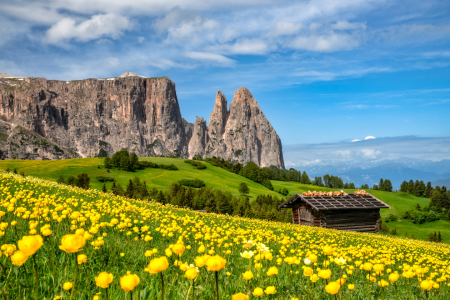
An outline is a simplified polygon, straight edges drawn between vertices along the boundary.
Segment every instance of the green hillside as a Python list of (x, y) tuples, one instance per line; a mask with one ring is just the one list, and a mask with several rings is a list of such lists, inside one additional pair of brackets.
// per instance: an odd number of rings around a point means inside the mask
[[(23, 171), (28, 175), (46, 179), (56, 180), (62, 174), (66, 179), (68, 175), (77, 175), (84, 172), (90, 175), (92, 188), (101, 189), (103, 184), (96, 179), (97, 176), (107, 176), (115, 178), (117, 182), (125, 186), (129, 180), (136, 176), (146, 181), (149, 188), (155, 188), (165, 190), (174, 182), (184, 179), (202, 179), (207, 186), (231, 192), (234, 196), (239, 196), (238, 187), (241, 182), (246, 182), (250, 189), (250, 200), (254, 200), (258, 194), (269, 194), (283, 197), (261, 185), (243, 177), (211, 165), (206, 162), (201, 162), (206, 165), (208, 169), (200, 170), (195, 169), (189, 164), (185, 163), (183, 159), (156, 157), (143, 157), (141, 161), (150, 161), (160, 164), (173, 164), (179, 167), (178, 171), (148, 168), (133, 172), (129, 172), (116, 169), (112, 169), (109, 174), (103, 166), (103, 158), (93, 158), (62, 160), (33, 161), (27, 160), (10, 160), (0, 161), (0, 169), (10, 168), (12, 171), (15, 167), (18, 172)], [(396, 228), (399, 235), (412, 234), (417, 238), (426, 240), (429, 234), (440, 230), (445, 243), (450, 243), (450, 222), (440, 220), (420, 225), (414, 224), (408, 220), (385, 223), (391, 229)], [(373, 195), (390, 205), (392, 209), (382, 209), (381, 214), (384, 219), (390, 214), (401, 216), (405, 210), (414, 209), (417, 204), (424, 206), (428, 204), (428, 199), (400, 192), (394, 193), (370, 190)], [(329, 191), (333, 189), (291, 182), (271, 181), (275, 190), (286, 188), (290, 194), (294, 194), (309, 191)], [(108, 181), (107, 188), (109, 189), (112, 183)], [(354, 190), (345, 190), (350, 193)], [(97, 169), (100, 164), (101, 168)]]
[[(429, 204), (429, 199), (421, 197), (417, 197), (413, 195), (401, 192), (388, 192), (373, 190), (369, 190), (370, 193), (391, 206), (391, 209), (381, 209), (381, 215), (383, 219), (392, 214), (400, 217), (406, 210), (410, 210), (415, 208), (419, 203), (422, 207)], [(412, 233), (417, 239), (427, 240), (430, 233), (434, 233), (436, 231), (441, 231), (444, 243), (450, 243), (450, 222), (442, 220), (440, 220), (423, 224), (414, 224), (409, 220), (403, 220), (401, 221), (397, 221), (385, 223), (390, 229), (396, 228), (399, 235), (404, 236), (406, 232), (410, 236)], [(309, 185), (300, 184), (296, 182), (271, 181), (275, 190), (286, 188), (290, 194), (300, 193), (310, 191), (330, 191), (332, 189)], [(352, 192), (355, 190), (346, 190), (346, 192)]]
[[(241, 182), (245, 182), (249, 187), (250, 191), (249, 195), (251, 199), (260, 194), (269, 194), (281, 196), (278, 193), (271, 191), (263, 186), (248, 179), (225, 170), (218, 167), (213, 166), (206, 162), (201, 162), (207, 166), (207, 169), (201, 170), (194, 169), (192, 165), (185, 163), (183, 159), (159, 157), (142, 157), (140, 161), (151, 161), (158, 164), (174, 164), (180, 169), (177, 171), (149, 168), (132, 172), (124, 171), (116, 169), (111, 169), (109, 174), (103, 166), (103, 159), (99, 158), (88, 158), (82, 159), (60, 160), (33, 161), (27, 160), (10, 160), (0, 161), (0, 169), (5, 169), (9, 167), (12, 171), (15, 167), (18, 172), (24, 171), (26, 175), (55, 180), (62, 174), (65, 178), (70, 175), (77, 175), (84, 172), (88, 174), (91, 178), (91, 187), (97, 189), (101, 189), (103, 184), (96, 179), (97, 176), (107, 176), (115, 178), (117, 182), (125, 187), (129, 180), (137, 176), (142, 180), (146, 181), (149, 188), (155, 188), (165, 190), (174, 182), (177, 182), (182, 179), (200, 179), (204, 181), (206, 185), (219, 189), (231, 192), (235, 196), (239, 195), (238, 187)], [(107, 188), (109, 189), (112, 183), (108, 181)], [(100, 164), (101, 169), (97, 169)]]

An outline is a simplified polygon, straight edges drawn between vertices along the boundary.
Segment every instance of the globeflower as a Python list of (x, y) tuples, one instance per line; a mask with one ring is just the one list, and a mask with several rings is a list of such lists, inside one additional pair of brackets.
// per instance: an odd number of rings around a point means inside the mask
[(148, 266), (148, 270), (150, 274), (155, 274), (163, 271), (167, 269), (169, 265), (166, 255), (161, 257), (152, 259), (149, 264)]
[(420, 287), (425, 290), (431, 290), (433, 286), (433, 282), (428, 280), (424, 280), (420, 283)]
[(325, 286), (325, 289), (329, 294), (333, 295), (338, 293), (341, 286), (340, 284), (334, 281), (331, 282)]
[(269, 276), (276, 275), (278, 274), (278, 270), (277, 267), (273, 266), (274, 267), (270, 267), (267, 272), (266, 274)]
[(232, 300), (248, 300), (249, 298), (248, 296), (242, 293), (240, 293), (232, 295)]
[(209, 258), (206, 263), (208, 272), (209, 271), (219, 271), (223, 269), (224, 268), (227, 261), (223, 258), (218, 255), (216, 255), (214, 256)]
[(313, 269), (309, 267), (305, 267), (303, 270), (304, 276), (310, 276), (314, 273)]
[(198, 275), (198, 271), (196, 267), (190, 267), (186, 270), (185, 275), (185, 277), (192, 280), (196, 278)]
[(85, 263), (87, 260), (87, 256), (85, 254), (81, 254), (77, 256), (77, 263), (80, 264)]
[(82, 249), (85, 245), (85, 240), (83, 236), (74, 234), (69, 234), (62, 237), (61, 245), (59, 247), (59, 248), (67, 253), (73, 253), (81, 251)]
[(43, 238), (39, 235), (33, 235), (31, 236), (26, 236), (22, 237), (22, 239), (18, 241), (18, 247), (25, 255), (30, 256), (31, 256), (36, 253), (43, 244)]
[(19, 250), (18, 250), (14, 252), (14, 253), (11, 257), (11, 261), (13, 265), (20, 266), (27, 261), (28, 257), (23, 251)]
[(247, 271), (242, 274), (243, 275), (243, 279), (245, 280), (249, 280), (253, 278), (254, 276), (252, 272), (251, 271)]
[(323, 252), (327, 255), (329, 255), (333, 254), (334, 251), (332, 247), (328, 246), (326, 246), (323, 248)]
[(121, 288), (125, 291), (131, 291), (138, 285), (140, 281), (139, 277), (135, 274), (128, 274), (120, 278), (120, 284)]
[(176, 244), (172, 247), (172, 252), (179, 256), (181, 256), (185, 250), (185, 246), (181, 244), (178, 243)]
[(108, 288), (109, 284), (113, 281), (113, 275), (109, 273), (105, 272), (101, 272), (96, 278), (95, 276), (95, 281), (97, 286), (103, 288)]
[(69, 290), (72, 289), (73, 285), (71, 282), (65, 282), (63, 285), (63, 289), (65, 290)]
[(323, 279), (328, 279), (330, 278), (332, 273), (331, 270), (327, 269), (323, 270), (321, 270), (318, 272), (318, 276)]
[(276, 292), (275, 286), (268, 286), (265, 290), (264, 292), (269, 295), (271, 294), (275, 294)]
[(389, 280), (391, 283), (395, 283), (399, 278), (399, 275), (396, 273), (391, 273), (389, 276)]
[(258, 287), (257, 288), (256, 287), (252, 293), (254, 296), (258, 297), (262, 295), (263, 295), (264, 292), (262, 288)]
[(245, 251), (242, 253), (240, 253), (240, 256), (244, 258), (249, 259), (252, 257), (253, 257), (254, 253), (253, 251)]

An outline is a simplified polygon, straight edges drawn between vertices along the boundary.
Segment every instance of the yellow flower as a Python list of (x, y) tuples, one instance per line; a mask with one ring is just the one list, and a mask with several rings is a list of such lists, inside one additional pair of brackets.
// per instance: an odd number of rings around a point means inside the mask
[(36, 253), (43, 244), (43, 238), (39, 235), (34, 235), (30, 236), (26, 236), (22, 237), (22, 239), (18, 241), (18, 247), (25, 255), (30, 256)]
[(87, 260), (87, 256), (85, 254), (81, 254), (77, 256), (77, 263), (80, 264), (85, 263)]
[(14, 252), (14, 253), (11, 257), (11, 261), (13, 265), (20, 266), (27, 261), (28, 257), (23, 251), (19, 250), (18, 250)]
[(313, 282), (315, 282), (319, 280), (319, 278), (317, 274), (314, 274), (310, 276), (310, 280)]
[(308, 257), (313, 263), (317, 261), (318, 257), (317, 259), (317, 255), (313, 254), (310, 254)]
[(252, 293), (253, 295), (257, 297), (263, 295), (264, 292), (262, 288), (258, 287), (257, 288), (256, 287)]
[(271, 294), (275, 294), (276, 292), (275, 286), (270, 286), (266, 288), (264, 292), (269, 295)]
[(195, 263), (197, 267), (201, 268), (202, 267), (205, 265), (209, 257), (210, 256), (207, 255), (203, 256), (197, 256), (194, 260)]
[(168, 261), (166, 256), (160, 256), (162, 257), (152, 259), (150, 262), (148, 266), (148, 270), (150, 274), (155, 274), (163, 271), (167, 269), (169, 265)]
[(189, 279), (195, 279), (198, 275), (198, 271), (196, 267), (191, 267), (187, 269), (185, 273), (185, 277)]
[(243, 275), (243, 279), (245, 280), (249, 280), (253, 278), (253, 273), (250, 271), (246, 271), (246, 272), (241, 275)]
[(333, 254), (334, 251), (332, 247), (328, 246), (326, 246), (323, 248), (323, 252), (327, 255), (329, 255)]
[(366, 262), (363, 266), (364, 270), (369, 271), (371, 270), (373, 266), (372, 263)]
[(379, 281), (378, 284), (380, 287), (385, 287), (389, 286), (389, 283), (383, 279)]
[(347, 286), (349, 290), (353, 290), (355, 287), (355, 285), (353, 284), (348, 284), (348, 286)]
[(428, 280), (425, 280), (420, 283), (420, 287), (425, 290), (431, 290), (433, 286), (433, 282)]
[(277, 267), (273, 266), (274, 267), (270, 267), (267, 272), (266, 274), (269, 276), (276, 275), (278, 274), (278, 270)]
[(338, 293), (341, 286), (340, 284), (334, 281), (331, 282), (325, 286), (325, 289), (329, 294), (333, 295)]
[(113, 275), (109, 273), (105, 272), (101, 272), (96, 278), (95, 276), (95, 281), (97, 286), (103, 288), (108, 288), (109, 284), (113, 281)]
[(327, 269), (323, 270), (321, 270), (318, 272), (318, 276), (323, 279), (328, 279), (330, 278), (332, 273), (331, 270)]
[(209, 258), (206, 263), (208, 272), (209, 271), (219, 271), (223, 269), (224, 268), (227, 261), (223, 258), (218, 255), (216, 255), (214, 256)]
[(389, 280), (391, 283), (395, 283), (399, 278), (399, 275), (396, 273), (391, 273), (389, 276)]
[(63, 289), (65, 290), (69, 290), (72, 289), (73, 285), (71, 282), (65, 282), (63, 285)]
[(248, 296), (242, 293), (240, 293), (232, 295), (232, 300), (248, 300), (249, 298)]
[(131, 291), (138, 285), (140, 281), (139, 277), (135, 274), (128, 274), (120, 278), (120, 282), (121, 288), (125, 291)]
[(172, 249), (172, 252), (178, 255), (179, 256), (181, 256), (185, 250), (185, 246), (181, 244), (178, 243), (174, 245)]
[(85, 241), (84, 237), (79, 235), (73, 234), (69, 234), (62, 237), (61, 246), (60, 244), (59, 248), (67, 253), (74, 253), (82, 250), (82, 249), (85, 245)]
[(384, 270), (384, 265), (382, 264), (376, 264), (373, 266), (373, 270), (376, 272), (380, 272)]
[(304, 276), (310, 276), (314, 273), (313, 269), (309, 267), (305, 267), (303, 270)]

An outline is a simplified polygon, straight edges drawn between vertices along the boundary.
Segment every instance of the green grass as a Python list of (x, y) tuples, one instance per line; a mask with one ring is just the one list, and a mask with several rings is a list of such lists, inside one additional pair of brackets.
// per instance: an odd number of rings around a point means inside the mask
[[(110, 174), (103, 166), (103, 158), (93, 158), (62, 160), (39, 161), (21, 160), (10, 160), (0, 161), (0, 169), (10, 168), (12, 170), (16, 167), (18, 172), (23, 171), (28, 175), (46, 179), (56, 180), (60, 174), (67, 178), (69, 174), (76, 175), (84, 172), (89, 174), (91, 178), (91, 188), (100, 189), (104, 185), (95, 178), (98, 176), (106, 176), (115, 178), (117, 182), (125, 187), (128, 181), (136, 176), (146, 181), (149, 188), (155, 188), (165, 190), (174, 182), (184, 179), (199, 179), (204, 181), (207, 186), (231, 192), (235, 196), (239, 196), (238, 187), (241, 182), (246, 182), (250, 189), (250, 198), (252, 202), (260, 194), (270, 194), (280, 197), (283, 196), (243, 177), (211, 165), (206, 162), (201, 162), (207, 165), (207, 169), (201, 170), (194, 169), (190, 164), (184, 163), (184, 159), (156, 157), (146, 157), (139, 160), (150, 161), (160, 164), (174, 164), (180, 169), (176, 171), (149, 168), (133, 172), (129, 172), (116, 169), (112, 169)], [(398, 192), (394, 193), (371, 190), (369, 192), (389, 205), (392, 209), (382, 209), (381, 214), (384, 219), (390, 214), (401, 216), (404, 211), (415, 208), (417, 204), (424, 206), (429, 203), (429, 199)], [(405, 233), (412, 234), (417, 238), (426, 240), (429, 234), (440, 230), (445, 243), (450, 243), (450, 222), (444, 221), (437, 221), (420, 225), (412, 223), (408, 220), (385, 223), (391, 229), (397, 228), (398, 234), (404, 236)], [(286, 188), (291, 195), (308, 191), (328, 191), (336, 190), (293, 182), (271, 181), (275, 190)], [(108, 189), (112, 186), (110, 181), (106, 183)], [(345, 190), (350, 193), (355, 190)], [(96, 168), (100, 165), (101, 169)]]
[[(194, 169), (192, 165), (185, 163), (183, 159), (159, 157), (139, 158), (143, 161), (150, 161), (160, 164), (175, 164), (180, 169), (177, 171), (148, 168), (134, 172), (123, 171), (116, 169), (111, 169), (109, 174), (104, 167), (102, 158), (93, 158), (62, 160), (32, 161), (28, 160), (10, 160), (0, 161), (0, 169), (5, 169), (9, 167), (12, 171), (15, 167), (18, 172), (23, 171), (28, 175), (46, 179), (55, 180), (62, 174), (65, 178), (70, 175), (77, 175), (84, 172), (88, 174), (91, 178), (91, 187), (95, 189), (101, 189), (103, 184), (96, 179), (97, 176), (106, 176), (115, 178), (117, 182), (125, 187), (129, 180), (137, 176), (142, 180), (146, 181), (149, 188), (155, 188), (165, 190), (174, 182), (177, 182), (182, 179), (200, 179), (204, 181), (206, 185), (218, 189), (228, 191), (237, 196), (240, 194), (238, 190), (240, 182), (245, 182), (249, 187), (250, 191), (249, 195), (251, 200), (260, 194), (268, 194), (282, 196), (278, 193), (271, 191), (265, 187), (248, 179), (225, 170), (218, 167), (213, 166), (206, 162), (201, 162), (207, 166), (207, 169), (201, 170)], [(108, 189), (113, 185), (109, 181), (106, 185)], [(100, 164), (101, 169), (97, 169)]]

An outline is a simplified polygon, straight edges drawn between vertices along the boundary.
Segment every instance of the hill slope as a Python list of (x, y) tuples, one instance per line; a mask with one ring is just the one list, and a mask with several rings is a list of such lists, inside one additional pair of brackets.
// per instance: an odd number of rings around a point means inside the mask
[[(165, 190), (174, 182), (177, 182), (182, 179), (200, 179), (204, 181), (207, 186), (228, 191), (237, 196), (239, 195), (238, 187), (241, 182), (245, 182), (249, 187), (250, 191), (249, 195), (251, 199), (260, 194), (268, 194), (281, 196), (278, 193), (271, 191), (263, 186), (246, 178), (227, 171), (218, 167), (213, 166), (205, 162), (201, 162), (207, 166), (207, 169), (201, 170), (194, 169), (190, 164), (184, 163), (184, 160), (175, 158), (155, 157), (150, 158), (144, 157), (140, 161), (150, 161), (160, 164), (175, 164), (180, 169), (177, 171), (148, 168), (134, 172), (129, 172), (116, 169), (111, 169), (109, 174), (103, 166), (103, 159), (97, 158), (93, 158), (62, 160), (33, 161), (23, 160), (10, 160), (0, 161), (0, 169), (4, 170), (9, 167), (12, 171), (16, 167), (18, 172), (23, 171), (28, 175), (46, 179), (56, 180), (62, 174), (66, 179), (70, 174), (75, 176), (81, 173), (87, 173), (91, 178), (91, 187), (95, 189), (101, 189), (103, 184), (96, 179), (97, 176), (107, 176), (115, 178), (117, 183), (119, 183), (125, 187), (129, 180), (137, 176), (142, 180), (146, 181), (149, 188), (155, 188)], [(112, 183), (110, 181), (107, 185), (108, 191)], [(101, 165), (101, 169), (97, 168)]]

